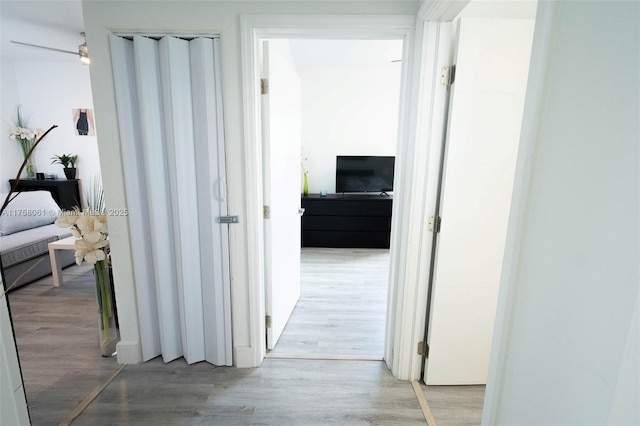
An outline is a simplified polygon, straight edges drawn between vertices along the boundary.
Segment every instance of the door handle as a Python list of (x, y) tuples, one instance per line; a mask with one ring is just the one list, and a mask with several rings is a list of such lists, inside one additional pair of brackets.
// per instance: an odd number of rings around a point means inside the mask
[(298, 209), (298, 213), (301, 217), (304, 214), (305, 210), (305, 208), (300, 208)]

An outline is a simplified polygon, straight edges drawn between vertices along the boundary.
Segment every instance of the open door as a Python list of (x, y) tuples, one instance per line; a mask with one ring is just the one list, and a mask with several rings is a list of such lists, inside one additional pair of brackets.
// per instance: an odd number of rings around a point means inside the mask
[(522, 19), (461, 18), (458, 28), (455, 77), (452, 88), (442, 194), (441, 225), (434, 270), (432, 311), (429, 321), (428, 339), (429, 351), (424, 367), (426, 385), (482, 384), (486, 383), (514, 175), (528, 72), (534, 21)]
[(300, 214), (301, 148), (301, 96), (300, 79), (295, 70), (286, 41), (264, 41), (263, 45), (262, 58), (263, 87), (262, 104), (263, 153), (265, 220), (264, 224), (265, 258), (265, 301), (267, 350), (274, 348), (300, 296)]

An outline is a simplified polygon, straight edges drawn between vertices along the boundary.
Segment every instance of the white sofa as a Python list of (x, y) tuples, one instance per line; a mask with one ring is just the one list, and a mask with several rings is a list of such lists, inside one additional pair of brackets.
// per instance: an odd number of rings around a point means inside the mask
[[(48, 250), (48, 243), (65, 238), (71, 235), (68, 229), (59, 227), (53, 223), (59, 214), (60, 209), (48, 191), (29, 191), (19, 193), (17, 197), (10, 203), (0, 219), (0, 257), (2, 264), (5, 289), (12, 290), (52, 273)], [(73, 251), (63, 251), (59, 257), (62, 267), (75, 263)], [(6, 194), (0, 194), (0, 203), (4, 202)]]

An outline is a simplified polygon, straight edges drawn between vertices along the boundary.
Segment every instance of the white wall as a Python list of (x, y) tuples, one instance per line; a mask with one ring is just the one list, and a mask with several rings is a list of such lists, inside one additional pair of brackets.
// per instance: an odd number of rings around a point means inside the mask
[[(589, 2), (540, 2), (532, 58), (532, 74), (527, 93), (512, 218), (510, 223), (499, 310), (483, 423), (494, 425), (533, 424), (539, 425), (640, 424), (640, 383), (638, 334), (640, 234), (640, 154), (639, 149), (640, 85), (640, 5), (636, 2), (593, 1)], [(614, 79), (607, 78), (612, 69), (617, 71)]]
[(0, 89), (1, 112), (2, 116), (0, 130), (0, 193), (7, 193), (9, 190), (8, 180), (14, 178), (23, 159), (23, 155), (19, 145), (17, 142), (9, 138), (9, 130), (13, 124), (13, 119), (16, 114), (16, 106), (20, 104), (20, 100), (18, 94), (15, 70), (11, 61), (3, 60), (0, 65), (1, 80)]
[[(79, 155), (78, 176), (85, 184), (100, 172), (96, 136), (75, 137), (75, 127), (72, 121), (72, 108), (93, 108), (89, 70), (88, 66), (83, 66), (77, 58), (68, 54), (21, 46), (11, 45), (2, 54), (1, 93), (2, 110), (0, 133), (0, 192), (8, 192), (8, 179), (14, 178), (23, 159), (23, 155), (18, 143), (8, 137), (9, 128), (13, 126), (17, 106), (21, 104), (23, 117), (28, 118), (29, 127), (47, 129), (54, 124), (59, 126), (45, 138), (33, 154), (37, 172), (52, 173), (64, 179), (63, 166), (50, 164), (52, 155), (74, 153)], [(2, 36), (4, 40), (13, 39), (55, 47), (76, 46), (83, 40), (79, 34), (2, 15)], [(31, 53), (31, 58), (24, 51)]]
[[(234, 364), (238, 366), (255, 366), (258, 361), (254, 356), (260, 349), (251, 347), (252, 337), (265, 331), (251, 329), (250, 323), (259, 307), (250, 305), (247, 254), (256, 242), (248, 239), (245, 218), (261, 217), (262, 209), (247, 210), (245, 195), (253, 185), (245, 179), (252, 171), (246, 170), (244, 152), (252, 147), (246, 147), (243, 138), (243, 89), (241, 79), (240, 14), (325, 15), (415, 15), (417, 7), (416, 2), (320, 2), (310, 1), (286, 3), (266, 1), (226, 2), (164, 1), (161, 8), (154, 3), (143, 1), (120, 2), (116, 4), (106, 1), (84, 1), (83, 5), (88, 41), (92, 54), (91, 76), (98, 130), (100, 134), (99, 145), (106, 197), (110, 208), (126, 207), (120, 146), (107, 34), (120, 31), (127, 32), (133, 31), (191, 33), (221, 33), (224, 110), (228, 183), (229, 214), (238, 214), (242, 224), (230, 226), (230, 246), (232, 289)], [(116, 290), (122, 336), (118, 357), (120, 362), (136, 362), (140, 359), (138, 352), (139, 333), (135, 302), (135, 286), (132, 265), (135, 260), (130, 245), (127, 217), (110, 217), (109, 221)]]
[[(322, 62), (323, 52), (327, 49), (348, 49), (349, 41), (316, 41), (311, 44), (308, 53), (319, 59), (315, 63), (297, 68), (302, 82), (302, 140), (303, 152), (309, 163), (309, 189), (312, 194), (324, 190), (332, 194), (335, 190), (336, 155), (372, 155), (395, 156), (397, 143), (401, 62), (391, 63), (384, 48), (390, 42), (380, 41), (369, 41), (365, 43), (374, 51), (376, 42), (380, 45), (380, 60), (375, 63), (366, 63), (355, 60), (341, 64)], [(402, 41), (396, 41), (394, 46), (397, 53), (396, 60), (402, 57)], [(297, 46), (306, 42), (297, 40)]]
[[(16, 78), (23, 113), (30, 116), (29, 123), (31, 127), (46, 129), (54, 124), (59, 125), (41, 143), (35, 152), (35, 163), (37, 172), (52, 173), (64, 179), (63, 169), (61, 165), (51, 165), (51, 156), (72, 153), (78, 155), (77, 176), (85, 185), (100, 172), (100, 166), (97, 145), (97, 136), (76, 136), (72, 113), (73, 108), (93, 108), (89, 69), (78, 61), (72, 62), (15, 62)], [(47, 70), (45, 79), (42, 70)], [(99, 127), (95, 134), (99, 134)]]

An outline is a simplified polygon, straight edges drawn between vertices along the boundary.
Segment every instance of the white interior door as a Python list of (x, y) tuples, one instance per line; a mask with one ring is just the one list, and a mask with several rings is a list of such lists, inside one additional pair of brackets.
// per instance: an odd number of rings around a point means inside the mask
[(269, 210), (269, 216), (264, 222), (265, 236), (265, 293), (267, 322), (267, 350), (274, 348), (300, 296), (300, 216), (298, 212), (300, 207), (301, 151), (301, 92), (300, 78), (296, 73), (286, 41), (265, 41), (263, 45), (263, 78), (268, 79), (268, 93), (262, 96), (263, 122), (263, 141), (264, 201)]
[(432, 309), (428, 333), (429, 354), (425, 366), (425, 383), (430, 384), (482, 384), (486, 382), (512, 189), (528, 71), (534, 20), (464, 18), (459, 21), (455, 82), (452, 87), (441, 210), (442, 223), (437, 252), (434, 281)]
[(167, 362), (182, 356), (190, 363), (205, 361), (218, 365), (232, 365), (231, 311), (228, 236), (228, 225), (215, 224), (215, 218), (227, 214), (222, 96), (220, 39), (200, 36), (189, 40), (163, 35), (159, 40), (141, 35), (128, 38), (111, 35), (111, 48), (121, 145), (126, 176), (125, 180), (132, 248), (138, 258), (134, 265), (137, 310), (140, 320), (141, 354), (144, 361), (160, 356)]

